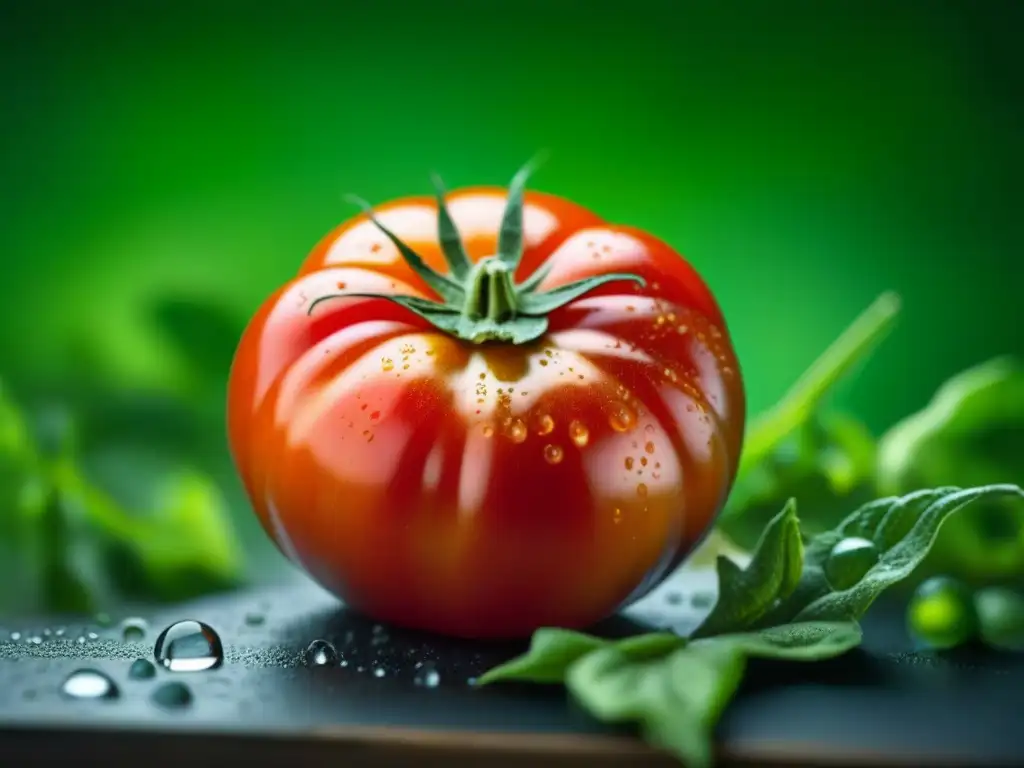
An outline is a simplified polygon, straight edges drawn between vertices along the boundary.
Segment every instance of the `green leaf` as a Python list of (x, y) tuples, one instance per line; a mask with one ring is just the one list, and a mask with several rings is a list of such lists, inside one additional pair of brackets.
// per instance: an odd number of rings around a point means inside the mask
[(730, 538), (744, 546), (750, 546), (771, 515), (786, 498), (798, 497), (805, 524), (812, 524), (823, 517), (822, 530), (834, 524), (836, 492), (855, 504), (870, 497), (864, 494), (874, 470), (873, 441), (866, 429), (851, 417), (822, 415), (823, 404), (839, 382), (866, 359), (893, 326), (900, 309), (900, 298), (892, 293), (882, 294), (827, 348), (773, 408), (754, 420), (747, 431), (734, 489), (718, 523)]
[(545, 628), (534, 633), (529, 650), (524, 654), (490, 670), (478, 678), (476, 685), (486, 685), (494, 682), (511, 681), (558, 684), (564, 682), (567, 670), (575, 662), (592, 651), (602, 648), (614, 647), (621, 653), (632, 659), (640, 659), (658, 655), (685, 644), (685, 639), (670, 633), (650, 633), (616, 641), (601, 638), (570, 630)]
[(509, 185), (506, 204), (499, 230), (497, 249), (497, 258), (513, 270), (518, 266), (523, 254), (523, 207), (527, 181), (541, 161), (539, 156), (531, 160), (516, 173)]
[(803, 566), (803, 545), (794, 501), (790, 500), (783, 510), (772, 520), (764, 531), (748, 566), (743, 570), (727, 557), (719, 557), (717, 563), (719, 590), (718, 600), (711, 612), (694, 633), (693, 637), (705, 637), (743, 630), (750, 626), (781, 600), (789, 595), (799, 582)]
[(726, 643), (709, 642), (700, 646), (681, 647), (667, 654), (643, 661), (635, 661), (614, 647), (603, 648), (587, 655), (570, 668), (566, 684), (573, 698), (595, 718), (603, 722), (638, 724), (646, 742), (678, 756), (689, 768), (702, 768), (712, 764), (712, 731), (739, 685), (746, 664), (742, 648)]
[[(859, 619), (885, 589), (909, 577), (928, 554), (944, 522), (954, 513), (974, 503), (1001, 497), (1024, 498), (1024, 491), (1016, 485), (992, 485), (969, 489), (943, 488), (915, 492), (904, 496), (880, 499), (862, 507), (850, 515), (835, 529), (812, 538), (806, 546), (803, 575), (792, 594), (763, 616), (757, 626), (765, 627), (803, 621), (838, 621)], [(873, 543), (878, 553), (878, 560), (849, 586), (839, 589), (830, 584), (827, 574), (828, 564), (835, 547), (847, 538), (864, 539)]]
[[(964, 487), (1006, 482), (1024, 483), (1024, 365), (1012, 358), (1002, 357), (980, 364), (949, 379), (924, 409), (893, 426), (880, 440), (878, 463), (879, 485), (883, 493), (896, 494), (923, 487), (952, 484)], [(1024, 501), (1001, 496), (975, 505), (945, 526), (925, 567), (931, 573), (950, 573), (975, 582), (990, 582), (1024, 574)]]
[(793, 661), (815, 661), (838, 656), (860, 645), (862, 638), (861, 627), (854, 621), (827, 622), (819, 621), (787, 624), (749, 632), (695, 640), (691, 647), (699, 647), (706, 643), (728, 643), (740, 648), (747, 657)]
[(748, 466), (747, 470), (735, 483), (718, 526), (734, 543), (745, 548), (752, 548), (769, 521), (789, 498), (799, 498), (801, 526), (805, 534), (814, 534), (830, 529), (841, 520), (846, 511), (853, 509), (877, 496), (874, 484), (876, 460), (876, 442), (870, 431), (858, 420), (843, 413), (815, 413), (760, 463)]

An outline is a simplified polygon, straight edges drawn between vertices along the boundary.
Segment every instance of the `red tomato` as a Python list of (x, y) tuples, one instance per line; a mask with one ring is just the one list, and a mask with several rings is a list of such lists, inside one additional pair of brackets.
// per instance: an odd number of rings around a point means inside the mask
[[(472, 188), (446, 195), (398, 200), (344, 223), (319, 243), (293, 278), (262, 304), (240, 342), (229, 380), (228, 424), (232, 453), (260, 522), (284, 553), (356, 610), (397, 625), (466, 637), (507, 638), (525, 636), (541, 626), (584, 628), (641, 596), (665, 579), (708, 530), (732, 483), (742, 443), (745, 403), (740, 372), (719, 307), (701, 277), (674, 249), (644, 231), (606, 223), (586, 209), (551, 195), (523, 191), (524, 172), (508, 188)], [(441, 238), (451, 220), (462, 239)]]

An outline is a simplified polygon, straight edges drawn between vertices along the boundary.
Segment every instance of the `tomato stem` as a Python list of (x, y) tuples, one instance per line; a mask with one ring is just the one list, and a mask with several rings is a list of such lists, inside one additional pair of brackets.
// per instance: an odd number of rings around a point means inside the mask
[(589, 277), (542, 292), (538, 290), (548, 272), (544, 268), (518, 285), (513, 279), (524, 253), (524, 200), (528, 178), (537, 163), (536, 158), (518, 171), (509, 186), (507, 199), (497, 235), (497, 252), (472, 265), (446, 203), (443, 182), (435, 175), (433, 179), (438, 206), (438, 240), (448, 268), (448, 274), (438, 272), (376, 217), (371, 206), (358, 198), (349, 198), (362, 208), (371, 222), (393, 243), (406, 263), (440, 299), (389, 294), (346, 292), (318, 297), (308, 307), (309, 314), (325, 300), (343, 297), (375, 298), (395, 302), (428, 321), (437, 328), (458, 338), (474, 343), (494, 341), (521, 345), (536, 340), (546, 332), (550, 313), (604, 284), (619, 281), (632, 281), (644, 286), (644, 280), (635, 274), (610, 273)]

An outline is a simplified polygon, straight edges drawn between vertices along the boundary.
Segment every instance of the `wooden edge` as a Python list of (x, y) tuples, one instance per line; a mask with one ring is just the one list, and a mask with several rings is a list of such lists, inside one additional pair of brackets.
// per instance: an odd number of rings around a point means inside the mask
[[(0, 766), (41, 762), (45, 764), (108, 767), (115, 761), (131, 761), (149, 768), (220, 768), (234, 759), (251, 768), (297, 764), (305, 768), (344, 768), (453, 765), (469, 768), (535, 768), (538, 761), (559, 768), (614, 768), (632, 766), (656, 768), (679, 768), (680, 762), (632, 738), (598, 735), (422, 730), (393, 727), (334, 727), (294, 733), (102, 726), (53, 727), (0, 723)], [(838, 753), (834, 746), (807, 742), (751, 743), (720, 750), (717, 765), (739, 768), (753, 766), (908, 768), (922, 766), (979, 765), (968, 755), (895, 754), (854, 747)]]

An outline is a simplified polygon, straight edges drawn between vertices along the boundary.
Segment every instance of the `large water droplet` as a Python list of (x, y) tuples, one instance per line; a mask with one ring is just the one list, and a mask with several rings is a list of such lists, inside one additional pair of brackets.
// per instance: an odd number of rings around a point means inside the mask
[(151, 696), (153, 702), (162, 708), (171, 709), (178, 709), (190, 705), (193, 700), (193, 695), (191, 689), (181, 682), (174, 681), (164, 683), (157, 687), (153, 692)]
[(89, 669), (81, 669), (71, 673), (64, 681), (61, 687), (62, 694), (73, 699), (112, 699), (119, 697), (119, 690), (115, 682), (108, 676), (100, 671)]
[(569, 430), (570, 437), (574, 444), (580, 447), (586, 446), (589, 441), (589, 430), (582, 422), (575, 420), (570, 423)]
[(312, 667), (324, 667), (337, 665), (339, 660), (339, 655), (334, 645), (328, 641), (323, 639), (316, 639), (309, 644), (304, 654), (304, 660), (306, 665)]
[(178, 621), (168, 627), (158, 636), (154, 648), (154, 654), (158, 663), (173, 672), (192, 672), (209, 670), (220, 666), (225, 658), (221, 641), (218, 635), (209, 625), (193, 620)]
[(417, 665), (417, 669), (414, 676), (414, 684), (429, 688), (436, 688), (440, 683), (440, 675), (434, 662), (427, 661)]
[(824, 572), (829, 583), (835, 590), (844, 590), (859, 582), (871, 567), (877, 563), (879, 555), (874, 543), (861, 537), (848, 537), (841, 540), (834, 545), (825, 563)]
[(155, 676), (157, 671), (155, 666), (148, 660), (139, 658), (135, 660), (129, 668), (128, 677), (135, 680), (151, 679)]
[(121, 624), (121, 631), (122, 637), (125, 642), (137, 642), (144, 639), (148, 629), (148, 624), (143, 618), (133, 617), (124, 620)]
[(549, 444), (544, 447), (543, 451), (544, 459), (550, 464), (557, 464), (561, 462), (564, 456), (564, 451), (560, 446)]

